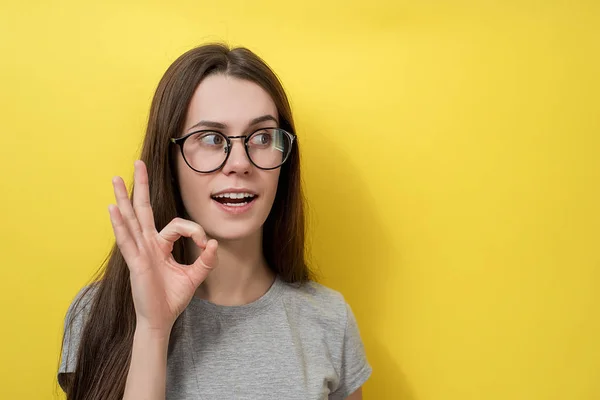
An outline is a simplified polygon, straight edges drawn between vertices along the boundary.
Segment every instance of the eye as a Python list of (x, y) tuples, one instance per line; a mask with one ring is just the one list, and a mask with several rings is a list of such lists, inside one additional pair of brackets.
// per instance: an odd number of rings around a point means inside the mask
[(261, 131), (254, 134), (253, 134), (249, 141), (250, 145), (260, 147), (267, 147), (271, 145), (272, 141), (272, 133), (268, 131)]
[(220, 134), (212, 132), (207, 132), (209, 133), (204, 133), (200, 134), (197, 138), (201, 145), (206, 146), (222, 146), (225, 141), (224, 138)]

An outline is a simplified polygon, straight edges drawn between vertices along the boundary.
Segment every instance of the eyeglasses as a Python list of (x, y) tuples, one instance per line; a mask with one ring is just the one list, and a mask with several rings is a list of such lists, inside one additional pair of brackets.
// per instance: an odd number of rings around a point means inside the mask
[(183, 157), (187, 165), (196, 172), (209, 173), (219, 170), (224, 166), (231, 152), (232, 144), (232, 139), (243, 139), (245, 151), (251, 163), (260, 169), (267, 170), (275, 169), (283, 165), (289, 156), (295, 139), (295, 135), (279, 128), (262, 128), (249, 135), (235, 136), (227, 136), (217, 131), (205, 130), (196, 131), (179, 138), (171, 138), (171, 142), (179, 146)]

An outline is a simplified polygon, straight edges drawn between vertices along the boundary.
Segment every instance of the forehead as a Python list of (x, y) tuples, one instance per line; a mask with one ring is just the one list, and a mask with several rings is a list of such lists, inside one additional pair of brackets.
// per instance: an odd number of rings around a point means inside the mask
[(256, 83), (228, 76), (219, 74), (206, 77), (197, 87), (189, 104), (186, 122), (186, 128), (202, 120), (219, 122), (233, 128), (237, 127), (243, 128), (254, 118), (269, 114), (277, 118), (278, 114), (276, 107), (270, 95)]

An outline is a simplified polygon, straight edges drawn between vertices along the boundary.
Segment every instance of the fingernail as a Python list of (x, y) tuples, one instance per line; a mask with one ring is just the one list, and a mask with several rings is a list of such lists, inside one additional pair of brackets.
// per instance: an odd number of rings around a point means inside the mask
[(202, 240), (202, 244), (205, 246), (206, 246), (208, 242), (207, 238), (203, 238)]

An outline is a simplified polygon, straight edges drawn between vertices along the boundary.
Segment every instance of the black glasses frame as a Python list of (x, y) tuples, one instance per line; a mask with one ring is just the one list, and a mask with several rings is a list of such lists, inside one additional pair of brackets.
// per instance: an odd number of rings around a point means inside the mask
[[(170, 142), (179, 146), (183, 158), (187, 165), (193, 170), (199, 173), (211, 173), (220, 170), (226, 163), (231, 152), (232, 144), (232, 139), (243, 139), (243, 142), (246, 154), (249, 160), (253, 165), (262, 170), (273, 170), (281, 167), (285, 163), (292, 151), (293, 145), (296, 138), (296, 135), (286, 131), (284, 129), (272, 127), (257, 129), (249, 135), (232, 136), (228, 136), (218, 131), (210, 130), (200, 130), (192, 132), (178, 138), (171, 138)], [(226, 143), (225, 150), (226, 156), (223, 162), (215, 169), (208, 171), (201, 171), (193, 168), (187, 160), (185, 156), (183, 148), (186, 140), (193, 135), (200, 133), (211, 133), (216, 134), (225, 139)], [(280, 164), (274, 167), (266, 168), (261, 167), (255, 163), (249, 153), (248, 143), (251, 137), (258, 132), (259, 132), (265, 130), (276, 130), (284, 133), (290, 140), (290, 149)]]

